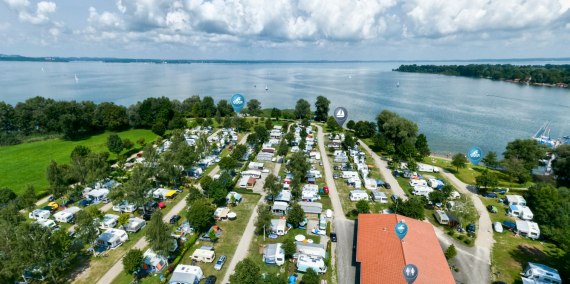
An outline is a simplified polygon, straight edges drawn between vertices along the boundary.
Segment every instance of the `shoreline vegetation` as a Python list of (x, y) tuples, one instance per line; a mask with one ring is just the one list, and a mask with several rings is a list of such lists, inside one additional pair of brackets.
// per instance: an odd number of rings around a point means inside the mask
[(549, 87), (566, 88), (570, 88), (570, 65), (553, 65), (549, 64), (543, 65), (522, 65), (520, 66), (508, 64), (480, 64), (458, 65), (419, 65), (413, 64), (411, 65), (402, 65), (392, 70), (397, 72), (422, 73), (477, 78), (488, 79), (526, 85)]

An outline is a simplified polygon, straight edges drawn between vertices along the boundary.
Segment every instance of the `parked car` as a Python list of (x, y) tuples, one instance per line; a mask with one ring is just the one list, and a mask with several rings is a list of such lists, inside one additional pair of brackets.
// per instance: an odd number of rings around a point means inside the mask
[(214, 267), (215, 270), (221, 270), (227, 258), (225, 255), (221, 255), (216, 263)]
[(54, 195), (52, 195), (48, 197), (48, 202), (56, 201), (54, 200), (56, 199)]
[(143, 214), (142, 216), (145, 221), (149, 221), (151, 218), (154, 211), (152, 210), (146, 210)]
[(333, 179), (337, 179), (340, 178), (340, 174), (333, 174)]
[(487, 208), (488, 211), (492, 213), (497, 213), (498, 211), (497, 207), (490, 205), (488, 205)]
[(509, 190), (506, 188), (498, 188), (494, 190), (495, 193), (504, 194), (506, 194)]
[(476, 225), (474, 224), (469, 224), (466, 229), (468, 233), (475, 233), (476, 231)]
[(493, 226), (495, 231), (498, 233), (502, 233), (503, 231), (503, 227), (501, 223), (499, 222), (495, 222)]
[(172, 224), (176, 224), (181, 218), (181, 216), (179, 215), (173, 215), (170, 219), (169, 223)]
[(496, 198), (499, 196), (495, 193), (491, 192), (487, 192), (483, 193), (483, 196), (489, 198)]
[(517, 230), (516, 229), (516, 224), (515, 222), (507, 221), (503, 221), (502, 226), (506, 228), (511, 231)]
[(90, 199), (84, 199), (80, 201), (79, 201), (78, 205), (81, 207), (83, 207), (91, 205), (94, 202)]
[(216, 276), (212, 275), (208, 276), (205, 280), (204, 284), (215, 284), (217, 279)]
[(331, 242), (337, 242), (337, 234), (335, 232), (331, 232), (330, 235)]
[(391, 197), (394, 202), (395, 202), (399, 199), (400, 199), (398, 195), (394, 194), (395, 195), (391, 195), (393, 196)]
[(391, 189), (391, 185), (389, 183), (385, 182), (384, 185), (385, 188), (387, 189)]
[(158, 202), (154, 201), (150, 201), (144, 204), (145, 210), (149, 211), (153, 210), (153, 209), (158, 207)]

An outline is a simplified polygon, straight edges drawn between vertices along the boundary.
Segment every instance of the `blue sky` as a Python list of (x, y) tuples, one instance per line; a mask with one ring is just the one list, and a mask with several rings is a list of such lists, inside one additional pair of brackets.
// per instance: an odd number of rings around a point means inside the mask
[(69, 0), (65, 1), (45, 0), (0, 0), (0, 53), (33, 56), (77, 56), (182, 59), (312, 59), (338, 60), (457, 59), (547, 57), (570, 57), (570, 0), (281, 0), (189, 0), (185, 1), (163, 0)]

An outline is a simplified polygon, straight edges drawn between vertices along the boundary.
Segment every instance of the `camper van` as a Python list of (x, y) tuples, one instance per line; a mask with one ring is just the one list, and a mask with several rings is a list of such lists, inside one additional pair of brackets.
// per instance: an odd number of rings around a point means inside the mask
[(104, 215), (103, 219), (100, 223), (100, 228), (102, 229), (106, 229), (113, 228), (117, 225), (119, 217), (118, 215), (112, 214), (108, 214)]
[(384, 203), (388, 203), (388, 199), (385, 193), (379, 191), (373, 190), (372, 193), (372, 199), (376, 202)]
[(369, 190), (376, 190), (377, 188), (377, 183), (375, 179), (367, 178), (365, 180), (365, 188)]
[(53, 231), (58, 230), (59, 228), (59, 227), (53, 220), (47, 219), (38, 219), (35, 223), (45, 228), (47, 228)]
[(322, 274), (326, 273), (327, 269), (327, 267), (324, 263), (324, 259), (321, 257), (300, 254), (297, 260), (297, 270), (301, 272), (307, 272), (307, 270), (311, 268), (312, 269), (317, 272), (317, 273)]
[(113, 211), (118, 212), (124, 212), (131, 213), (137, 210), (137, 206), (133, 204), (129, 204), (127, 201), (123, 201), (117, 205), (114, 205), (112, 208)]
[(271, 232), (279, 236), (285, 235), (287, 231), (286, 220), (284, 219), (272, 219), (271, 222)]
[(118, 247), (128, 240), (128, 236), (126, 231), (118, 229), (114, 229), (110, 228), (111, 229), (108, 229), (99, 236), (97, 240), (97, 245), (103, 247), (114, 249)]
[(413, 187), (416, 186), (420, 185), (423, 186), (427, 186), (427, 181), (423, 180), (414, 179), (410, 180), (409, 185)]
[(196, 249), (192, 255), (191, 254), (191, 259), (192, 259), (199, 262), (205, 262), (210, 263), (214, 261), (215, 257), (215, 253), (212, 247), (207, 247), (203, 246), (200, 248)]
[(126, 229), (127, 232), (131, 232), (133, 233), (137, 232), (146, 226), (146, 221), (143, 219), (135, 217), (131, 218), (129, 218), (128, 223), (125, 225)]
[(418, 168), (418, 171), (423, 172), (435, 172), (435, 173), (439, 172), (439, 169), (436, 167), (430, 165), (419, 163), (417, 164)]
[(327, 221), (326, 216), (322, 216), (320, 219), (319, 224), (319, 229), (322, 230), (326, 230), (327, 225)]
[(285, 253), (280, 242), (276, 244), (269, 244), (265, 249), (265, 251), (263, 257), (263, 261), (267, 264), (275, 264), (279, 266), (283, 265), (285, 261)]
[(49, 210), (37, 209), (29, 213), (29, 218), (32, 219), (40, 220), (41, 219), (47, 219), (49, 218), (51, 214)]
[(73, 223), (75, 218), (75, 214), (81, 210), (80, 208), (76, 207), (70, 207), (62, 211), (58, 212), (53, 215), (55, 220), (55, 221), (59, 222), (68, 223)]
[(442, 210), (436, 210), (434, 213), (434, 215), (437, 220), (440, 224), (445, 225), (449, 224), (449, 220), (450, 222), (448, 215)]
[(352, 190), (354, 191), (350, 191), (349, 196), (350, 200), (353, 201), (365, 200), (369, 200), (369, 197), (366, 191), (362, 190)]

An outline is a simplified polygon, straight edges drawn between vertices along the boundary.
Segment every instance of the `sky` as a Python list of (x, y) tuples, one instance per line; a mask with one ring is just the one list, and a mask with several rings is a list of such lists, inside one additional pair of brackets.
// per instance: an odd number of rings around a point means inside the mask
[(570, 0), (188, 0), (184, 1), (168, 0), (0, 0), (0, 54), (16, 54), (28, 56), (72, 56), (183, 59), (282, 60), (385, 60), (531, 58), (570, 57)]

